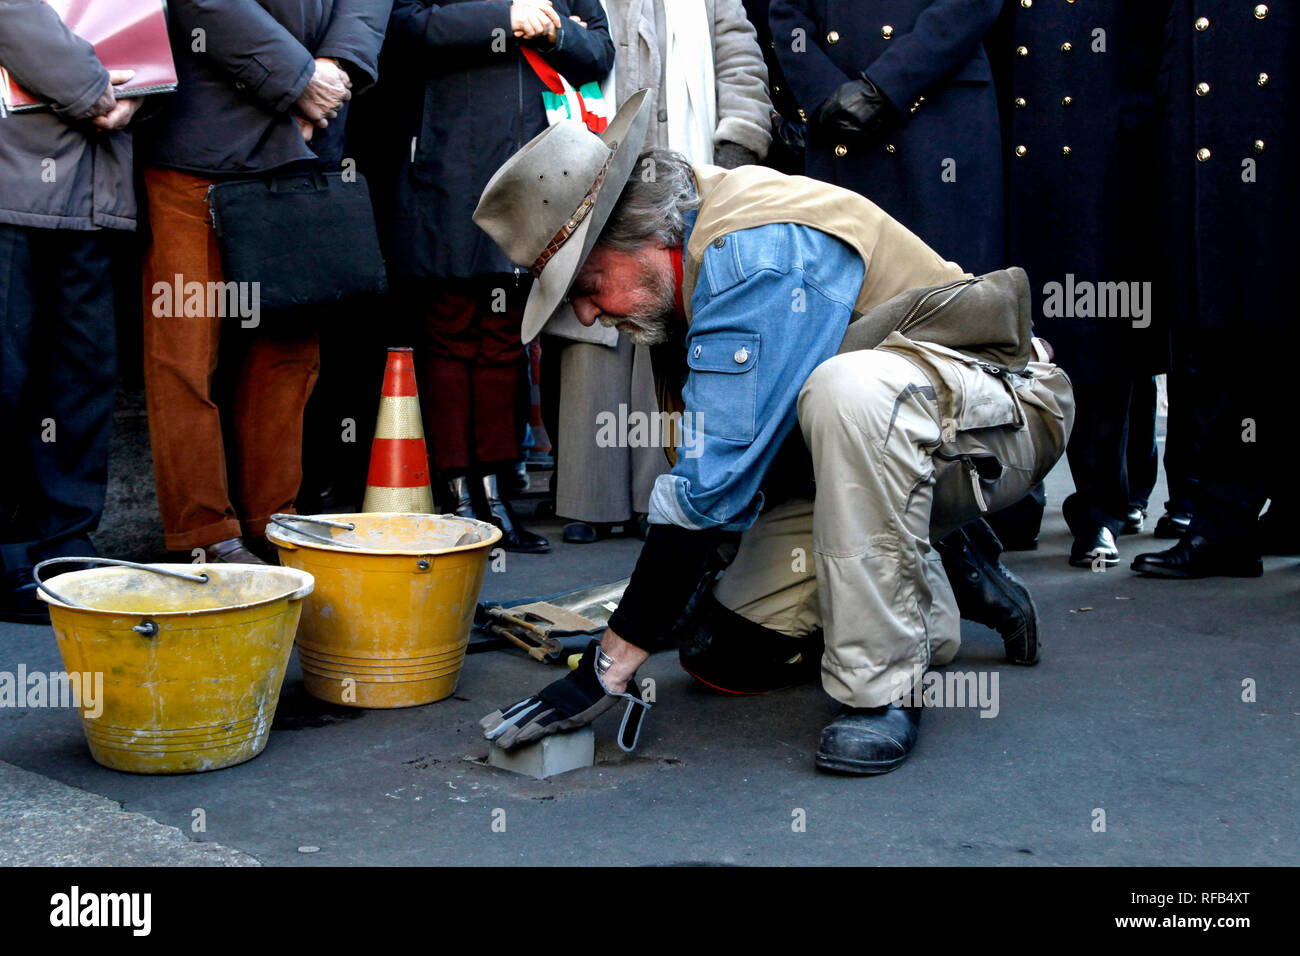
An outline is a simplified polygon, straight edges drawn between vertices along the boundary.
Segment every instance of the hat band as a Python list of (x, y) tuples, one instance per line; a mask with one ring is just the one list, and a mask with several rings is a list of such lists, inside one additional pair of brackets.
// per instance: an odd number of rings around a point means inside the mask
[(548, 261), (554, 256), (588, 215), (594, 206), (596, 196), (603, 182), (615, 152), (611, 151), (589, 190), (574, 213), (554, 236), (530, 268), (531, 275), (539, 277)]

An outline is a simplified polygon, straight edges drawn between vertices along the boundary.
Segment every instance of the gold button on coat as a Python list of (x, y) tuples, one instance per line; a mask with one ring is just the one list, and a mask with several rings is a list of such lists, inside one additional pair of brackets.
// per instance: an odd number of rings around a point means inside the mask
[(881, 29), (881, 35), (883, 39), (888, 40), (892, 38), (895, 29), (890, 25), (883, 25)]
[(1254, 141), (1253, 148), (1255, 153), (1262, 153), (1265, 148), (1265, 142), (1258, 139)]
[(1195, 86), (1196, 94), (1203, 97), (1209, 93), (1211, 88), (1209, 83), (1201, 82)]
[(1207, 148), (1202, 147), (1198, 150), (1196, 155), (1199, 162), (1204, 162), (1211, 158), (1211, 151)]
[(1073, 101), (1072, 96), (1067, 95), (1062, 98), (1061, 103), (1062, 107), (1068, 107), (1072, 105)]
[(1267, 85), (1269, 81), (1269, 75), (1265, 72), (1260, 72), (1257, 77), (1257, 85), (1262, 87)]
[(1062, 155), (1067, 157), (1072, 154), (1072, 150), (1070, 146), (1067, 145), (1062, 147)]
[(1029, 52), (1028, 48), (1023, 45), (1019, 45), (1016, 50), (1016, 54), (1021, 57), (1027, 56)]
[(1019, 109), (1025, 108), (1027, 104), (1025, 98), (1021, 97), (1017, 97), (1014, 101), (1014, 105)]
[(845, 145), (839, 144), (834, 149), (836, 156), (840, 157), (844, 157), (848, 151)]
[(1062, 43), (1060, 48), (1063, 53), (1067, 53), (1071, 52), (1073, 48), (1071, 43), (1067, 41)]
[(1030, 8), (1033, 4), (1033, 0), (1020, 0), (1020, 5), (1024, 8)]
[(1015, 149), (1015, 155), (1018, 157), (1022, 157), (1026, 155), (1027, 151), (1027, 147), (1023, 145), (1018, 145)]
[(886, 144), (885, 149), (886, 153), (891, 154), (891, 155), (896, 153), (896, 149), (895, 145), (891, 144)]
[(1268, 13), (1268, 6), (1264, 4), (1260, 4), (1254, 7), (1254, 15), (1256, 19), (1264, 19)]
[(1203, 16), (1196, 19), (1195, 24), (1195, 28), (1198, 32), (1202, 32), (1208, 29), (1210, 25), (1210, 20), (1206, 17)]
[(833, 44), (838, 43), (840, 39), (840, 34), (836, 31), (832, 30), (827, 35), (827, 39), (828, 43)]

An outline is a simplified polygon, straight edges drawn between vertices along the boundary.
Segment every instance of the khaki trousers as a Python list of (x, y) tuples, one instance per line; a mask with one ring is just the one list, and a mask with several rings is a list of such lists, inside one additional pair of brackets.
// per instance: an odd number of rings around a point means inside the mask
[[(317, 333), (296, 328), (276, 329), (273, 318), (263, 317), (257, 328), (244, 328), (239, 320), (209, 315), (187, 316), (173, 303), (172, 314), (156, 315), (155, 281), (172, 287), (178, 274), (183, 282), (223, 282), (219, 252), (205, 199), (210, 180), (172, 170), (146, 169), (144, 175), (151, 240), (145, 255), (143, 337), (146, 398), (158, 499), (168, 550), (189, 550), (241, 535), (261, 537), (270, 514), (291, 510), (301, 482), (303, 411), (320, 369)], [(219, 404), (214, 388), (219, 359), (231, 396)]]
[[(718, 583), (715, 594), (720, 603), (756, 623), (796, 637), (824, 627), (823, 687), (836, 700), (858, 707), (885, 706), (930, 666), (951, 662), (960, 645), (960, 621), (953, 593), (930, 536), (965, 523), (981, 513), (968, 471), (934, 454), (951, 444), (951, 422), (922, 366), (896, 351), (877, 349), (839, 354), (817, 367), (804, 385), (798, 401), (800, 427), (813, 458), (816, 501), (790, 501), (767, 510), (743, 537), (737, 557)], [(1037, 448), (1030, 428), (980, 428), (978, 441), (1003, 464), (997, 479), (977, 479), (988, 511), (1018, 499), (1057, 460), (1064, 445)], [(997, 417), (1011, 418), (1018, 404), (1004, 388), (989, 390), (987, 371), (953, 362), (945, 369), (951, 383), (967, 379), (966, 394), (994, 403), (1000, 389), (1008, 406)], [(1030, 370), (1055, 375), (1054, 367), (1032, 362)]]

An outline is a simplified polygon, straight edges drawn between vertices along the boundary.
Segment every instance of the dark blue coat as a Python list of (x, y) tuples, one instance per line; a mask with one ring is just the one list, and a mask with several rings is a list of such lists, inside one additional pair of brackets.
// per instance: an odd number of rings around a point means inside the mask
[(316, 130), (310, 144), (305, 143), (290, 110), (314, 73), (314, 58), (336, 57), (352, 79), (354, 96), (362, 92), (376, 80), (378, 59), (392, 0), (171, 0), (168, 6), (170, 39), (179, 81), (176, 93), (163, 99), (161, 118), (144, 126), (150, 142), (142, 151), (150, 164), (181, 169), (209, 177), (265, 171), (303, 162), (336, 166), (342, 157), (347, 106), (325, 130)]
[(807, 117), (840, 85), (864, 72), (902, 114), (903, 124), (863, 154), (841, 144), (814, 140), (807, 151), (806, 175), (861, 192), (908, 227), (942, 255), (979, 274), (1003, 265), (1002, 178), (997, 105), (990, 66), (980, 42), (999, 16), (1000, 0), (771, 0), (769, 19), (778, 57), (791, 90)]
[[(1157, 250), (1164, 237), (1158, 221), (1155, 110), (1156, 83), (1164, 28), (1162, 0), (1092, 0), (1086, 3), (1010, 3), (1013, 25), (1004, 45), (991, 51), (1010, 77), (1006, 98), (1007, 259), (1027, 271), (1035, 302), (1035, 332), (1053, 343), (1057, 360), (1076, 382), (1162, 371), (1168, 358), (1167, 322), (1173, 310), (1165, 288), (1158, 285)], [(1128, 307), (1115, 297), (1100, 283), (1127, 283)], [(1142, 295), (1139, 317), (1131, 293)]]
[[(436, 4), (425, 0), (395, 0), (384, 64), (392, 60), (420, 94), (400, 121), (407, 143), (397, 184), (390, 265), (398, 275), (431, 278), (463, 278), (513, 272), (516, 268), (471, 218), (488, 179), (515, 152), (548, 125), (542, 101), (543, 86), (511, 34), (509, 0), (465, 0)], [(552, 0), (565, 25), (554, 48), (539, 47), (549, 64), (575, 86), (604, 79), (614, 64), (614, 48), (599, 0)], [(572, 13), (587, 23), (586, 29), (568, 21)], [(497, 30), (504, 30), (504, 44), (493, 42)]]
[(1172, 269), (1180, 321), (1208, 328), (1295, 323), (1294, 305), (1282, 298), (1282, 285), (1293, 266), (1300, 198), (1295, 169), (1300, 145), (1297, 141), (1296, 100), (1300, 87), (1295, 74), (1300, 61), (1300, 14), (1289, 0), (1257, 5), (1223, 0), (1174, 0), (1169, 5), (1167, 53), (1161, 83), (1166, 174), (1164, 180)]

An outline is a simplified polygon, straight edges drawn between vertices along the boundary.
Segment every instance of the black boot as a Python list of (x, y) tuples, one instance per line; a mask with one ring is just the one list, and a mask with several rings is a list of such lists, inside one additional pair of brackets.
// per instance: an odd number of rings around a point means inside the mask
[(492, 473), (481, 476), (485, 512), (480, 518), (493, 524), (502, 530), (502, 545), (507, 551), (523, 553), (542, 553), (550, 550), (549, 542), (543, 537), (530, 532), (522, 527), (509, 504), (499, 493), (497, 474)]
[(857, 708), (843, 705), (834, 720), (824, 728), (815, 758), (816, 766), (824, 770), (854, 774), (879, 774), (891, 771), (904, 761), (915, 745), (921, 712), (920, 708), (905, 708), (895, 705), (872, 708)]
[(985, 520), (979, 519), (950, 534), (936, 544), (955, 595), (960, 616), (996, 630), (1003, 638), (1007, 659), (1013, 663), (1031, 665), (1039, 661), (1038, 614), (1028, 587), (1000, 561), (1001, 543)]
[(445, 487), (447, 495), (446, 505), (449, 509), (448, 513), (464, 518), (473, 519), (477, 517), (474, 510), (469, 479), (466, 475), (461, 474), (446, 477), (445, 482)]

